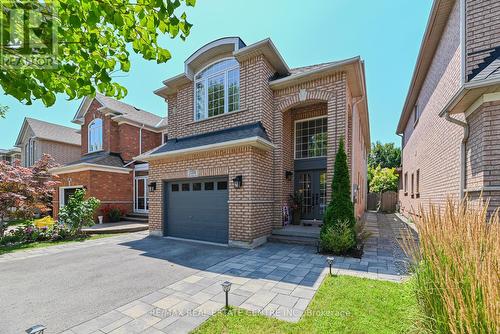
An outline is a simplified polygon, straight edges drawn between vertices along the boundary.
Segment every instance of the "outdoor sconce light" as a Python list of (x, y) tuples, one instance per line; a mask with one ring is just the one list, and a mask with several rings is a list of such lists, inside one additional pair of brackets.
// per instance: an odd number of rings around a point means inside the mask
[(229, 309), (228, 296), (228, 294), (231, 288), (232, 283), (228, 281), (226, 281), (221, 284), (222, 288), (225, 293), (225, 306), (226, 314)]
[(242, 187), (242, 175), (240, 175), (236, 176), (236, 177), (232, 179), (234, 186), (234, 188), (238, 189)]
[(334, 257), (327, 257), (327, 259), (326, 259), (329, 266), (329, 271), (331, 277), (332, 275), (332, 265), (334, 261)]
[(289, 171), (286, 171), (285, 174), (285, 176), (287, 180), (291, 180), (293, 175), (293, 172)]
[(42, 325), (36, 325), (27, 329), (25, 332), (29, 334), (43, 334), (46, 327)]
[(156, 182), (151, 182), (148, 186), (150, 192), (154, 192), (156, 189)]

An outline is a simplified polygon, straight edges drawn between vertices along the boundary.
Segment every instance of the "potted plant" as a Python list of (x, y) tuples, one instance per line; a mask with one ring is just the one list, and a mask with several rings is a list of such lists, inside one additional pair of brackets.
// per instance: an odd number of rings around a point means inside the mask
[(303, 205), (303, 194), (299, 191), (295, 191), (293, 195), (290, 195), (290, 207), (292, 211), (292, 224), (295, 225), (300, 225), (302, 205)]
[(124, 210), (114, 206), (107, 205), (101, 209), (102, 213), (105, 217), (107, 217), (109, 222), (119, 222), (124, 215), (125, 214)]

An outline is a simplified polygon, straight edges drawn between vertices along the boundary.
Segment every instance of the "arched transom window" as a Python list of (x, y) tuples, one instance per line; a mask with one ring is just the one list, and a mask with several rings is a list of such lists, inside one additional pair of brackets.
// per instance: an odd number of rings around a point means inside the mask
[(102, 146), (103, 141), (102, 130), (103, 126), (102, 125), (102, 119), (98, 118), (96, 118), (89, 124), (88, 129), (88, 152), (92, 152), (102, 150)]
[(200, 72), (195, 77), (195, 120), (200, 120), (226, 113), (239, 110), (239, 80), (240, 82), (239, 63), (234, 59), (226, 59), (211, 65)]

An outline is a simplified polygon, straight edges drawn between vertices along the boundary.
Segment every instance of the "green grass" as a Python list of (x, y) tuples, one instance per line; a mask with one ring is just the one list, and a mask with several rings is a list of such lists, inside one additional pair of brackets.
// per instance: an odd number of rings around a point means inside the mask
[(233, 309), (227, 314), (222, 312), (218, 313), (197, 329), (194, 333), (247, 333), (251, 334), (262, 333), (387, 333), (406, 333), (412, 330), (412, 324), (416, 318), (417, 312), (416, 301), (412, 292), (411, 283), (405, 283), (401, 284), (346, 276), (338, 276), (334, 277), (327, 277), (299, 322), (294, 324), (261, 315), (254, 315), (239, 309)]
[(21, 244), (9, 246), (0, 246), (0, 255), (8, 253), (17, 252), (17, 251), (34, 249), (54, 246), (68, 243), (81, 242), (115, 236), (119, 234), (94, 234), (84, 239), (67, 240), (51, 242), (49, 241), (37, 242), (26, 244)]

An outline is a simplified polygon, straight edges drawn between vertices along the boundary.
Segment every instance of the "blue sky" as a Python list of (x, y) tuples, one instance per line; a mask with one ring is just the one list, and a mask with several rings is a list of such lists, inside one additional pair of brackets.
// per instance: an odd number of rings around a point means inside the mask
[[(124, 101), (164, 117), (166, 110), (166, 103), (151, 92), (160, 87), (162, 80), (183, 72), (183, 61), (201, 46), (215, 39), (226, 36), (240, 36), (248, 45), (270, 36), (290, 68), (343, 59), (359, 55), (365, 60), (371, 134), (372, 141), (393, 142), (400, 144), (400, 138), (394, 134), (407, 91), (431, 6), (433, 0), (360, 0), (356, 1), (340, 0), (319, 0), (315, 1), (289, 0), (254, 0), (250, 1), (220, 0), (198, 0), (196, 7), (187, 9), (188, 19), (194, 25), (187, 41), (165, 39), (164, 45), (171, 51), (173, 58), (164, 65), (146, 61), (134, 55), (130, 72), (116, 79), (130, 91)], [(52, 108), (45, 108), (41, 102), (36, 102), (31, 106), (25, 106), (9, 96), (0, 95), (0, 105), (7, 105), (10, 109), (6, 119), (0, 119), (0, 148), (8, 148), (14, 144), (24, 117), (32, 117), (64, 125), (77, 127), (70, 122), (81, 101), (66, 101), (62, 94)]]

